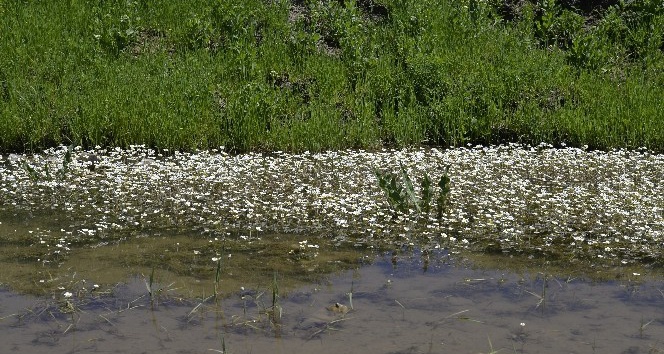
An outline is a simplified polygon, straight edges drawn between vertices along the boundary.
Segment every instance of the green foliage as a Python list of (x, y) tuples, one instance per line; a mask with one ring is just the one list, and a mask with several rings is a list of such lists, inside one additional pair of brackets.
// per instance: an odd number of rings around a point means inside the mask
[(149, 295), (152, 301), (153, 298), (154, 300), (155, 290), (154, 288), (155, 280), (154, 276), (155, 272), (155, 268), (153, 265), (148, 282), (146, 284)]
[(478, 4), (478, 0), (469, 0), (468, 10), (472, 22), (474, 23), (478, 20), (479, 12)]
[(36, 150), (63, 144), (84, 146), (145, 144), (153, 147), (189, 150), (222, 147), (235, 151), (280, 149), (293, 151), (429, 144), (456, 146), (469, 143), (492, 144), (511, 142), (591, 145), (603, 149), (643, 146), (661, 150), (663, 118), (658, 97), (664, 96), (664, 6), (656, 0), (622, 2), (615, 6), (579, 11), (564, 1), (435, 1), (431, 4), (414, 1), (250, 1), (228, 0), (181, 2), (138, 1), (71, 2), (59, 7), (47, 2), (3, 2), (0, 34), (0, 149), (4, 151)]
[(220, 290), (221, 272), (222, 266), (221, 261), (221, 257), (218, 257), (216, 264), (215, 277), (214, 287), (214, 291), (213, 293), (216, 300), (217, 298)]
[(437, 203), (437, 215), (439, 219), (441, 217), (446, 206), (449, 205), (450, 179), (448, 174), (449, 170), (449, 166), (445, 169), (445, 173), (440, 177), (438, 184), (439, 189), (439, 193), (436, 201)]
[(420, 205), (420, 210), (425, 213), (429, 213), (431, 206), (431, 202), (433, 198), (434, 193), (432, 187), (432, 181), (426, 173), (420, 181), (421, 198)]
[(114, 56), (118, 56), (123, 51), (137, 41), (141, 30), (137, 24), (141, 20), (137, 12), (134, 2), (128, 1), (125, 7), (116, 6), (112, 7), (104, 8), (97, 6), (92, 8), (93, 16), (92, 27), (94, 32), (92, 36), (96, 39), (101, 50)]
[(210, 49), (215, 47), (218, 35), (213, 26), (211, 21), (207, 18), (202, 18), (195, 15), (186, 20), (184, 34), (186, 47), (191, 50), (202, 49)]
[(61, 180), (65, 178), (69, 170), (69, 166), (72, 161), (72, 154), (71, 154), (73, 146), (68, 146), (63, 156), (61, 164), (57, 169), (54, 176), (51, 172), (51, 169), (48, 164), (44, 165), (43, 168), (37, 169), (31, 165), (24, 161), (22, 164), (22, 168), (27, 172), (30, 178), (33, 182), (42, 181), (46, 181)]
[(279, 323), (282, 316), (283, 310), (280, 304), (280, 298), (279, 287), (277, 279), (277, 274), (276, 270), (273, 274), (272, 289), (272, 305), (268, 313), (272, 323)]
[(11, 98), (11, 93), (8, 80), (7, 81), (7, 76), (5, 75), (3, 71), (0, 70), (0, 98), (5, 102), (9, 102)]
[(572, 41), (575, 37), (582, 29), (584, 22), (584, 18), (580, 15), (574, 12), (560, 7), (555, 0), (542, 0), (539, 2), (538, 15), (535, 22), (535, 35), (543, 46), (557, 46), (564, 49), (570, 47)]
[[(384, 173), (378, 170), (375, 171), (379, 186), (385, 193), (389, 203), (397, 213), (407, 214), (413, 211), (427, 215), (430, 211), (433, 198), (435, 194), (431, 180), (427, 174), (419, 179), (421, 197), (418, 197), (414, 184), (404, 167), (400, 165), (400, 174)], [(449, 167), (448, 166), (439, 180), (438, 184), (439, 190), (436, 199), (436, 208), (438, 217), (440, 218), (449, 201), (450, 181), (448, 174)]]

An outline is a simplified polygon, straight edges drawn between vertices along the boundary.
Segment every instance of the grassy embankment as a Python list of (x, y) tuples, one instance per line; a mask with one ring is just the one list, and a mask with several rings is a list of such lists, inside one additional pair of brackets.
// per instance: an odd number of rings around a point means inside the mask
[(59, 144), (126, 146), (133, 143), (172, 149), (214, 148), (222, 146), (235, 151), (280, 149), (292, 151), (434, 144), (446, 146), (470, 143), (492, 144), (511, 141), (535, 144), (545, 142), (603, 149), (645, 147), (662, 152), (664, 145), (664, 5), (655, 0), (627, 1), (620, 6), (573, 9), (550, 0), (515, 5), (518, 1), (439, 0), (432, 3), (410, 0), (311, 1), (282, 0), (152, 1), (25, 1), (5, 0), (0, 3), (0, 151), (33, 151)]

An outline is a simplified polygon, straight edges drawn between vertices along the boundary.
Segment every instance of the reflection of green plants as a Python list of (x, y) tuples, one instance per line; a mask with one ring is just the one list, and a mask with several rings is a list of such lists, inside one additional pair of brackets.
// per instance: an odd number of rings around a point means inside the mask
[[(243, 316), (233, 316), (232, 326), (244, 326), (257, 331), (266, 331), (270, 332), (274, 331), (274, 335), (278, 335), (280, 328), (280, 324), (283, 313), (283, 309), (280, 304), (280, 300), (281, 296), (277, 279), (277, 272), (274, 272), (270, 291), (272, 296), (271, 298), (272, 304), (266, 303), (264, 296), (269, 293), (266, 291), (255, 291), (249, 290), (245, 291), (243, 287), (241, 297), (243, 304)], [(256, 315), (251, 315), (250, 310), (255, 307), (258, 311)]]
[(150, 299), (151, 304), (153, 304), (156, 292), (154, 288), (154, 283), (155, 267), (152, 267), (152, 269), (149, 278), (145, 283)]
[(223, 334), (221, 335), (220, 336), (220, 340), (221, 350), (211, 349), (208, 350), (216, 352), (221, 353), (227, 353), (225, 341)]
[[(167, 293), (176, 290), (172, 286), (174, 285), (174, 281), (165, 286), (160, 286), (156, 281), (155, 275), (156, 267), (153, 266), (149, 276), (146, 280), (144, 277), (144, 283), (147, 290), (150, 303), (151, 309), (154, 309), (158, 304), (158, 302), (162, 296)], [(190, 312), (190, 316), (200, 305), (195, 308), (195, 309)]]
[(526, 290), (526, 292), (534, 296), (538, 299), (538, 301), (535, 307), (535, 309), (537, 309), (541, 307), (541, 311), (544, 312), (545, 310), (546, 302), (546, 298), (548, 283), (550, 276), (545, 273), (539, 273), (543, 276), (542, 283), (541, 293), (539, 294)]
[(282, 308), (279, 302), (280, 297), (279, 293), (279, 289), (277, 279), (277, 274), (275, 271), (273, 276), (272, 291), (272, 305), (270, 313), (272, 321), (276, 323), (279, 322), (282, 316)]
[(490, 339), (490, 337), (487, 337), (490, 349), (490, 351), (486, 354), (494, 354), (499, 352), (503, 349), (494, 350), (492, 343)]
[(215, 299), (216, 299), (219, 292), (219, 285), (221, 278), (221, 257), (218, 257), (216, 267), (215, 277), (214, 292)]
[[(376, 174), (380, 188), (385, 192), (389, 203), (397, 212), (404, 213), (414, 210), (420, 213), (428, 214), (431, 209), (431, 204), (434, 194), (432, 186), (432, 181), (426, 173), (419, 179), (420, 185), (421, 197), (418, 197), (412, 181), (406, 170), (401, 165), (399, 174), (386, 173), (376, 170)], [(448, 201), (450, 188), (449, 185), (450, 180), (448, 175), (449, 165), (438, 181), (439, 192), (436, 200), (438, 217), (440, 217)]]
[(350, 317), (339, 317), (341, 318), (336, 318), (333, 320), (324, 324), (323, 328), (317, 330), (308, 337), (308, 339), (312, 339), (319, 335), (328, 331), (338, 331), (339, 329), (333, 326), (337, 323), (350, 319)]

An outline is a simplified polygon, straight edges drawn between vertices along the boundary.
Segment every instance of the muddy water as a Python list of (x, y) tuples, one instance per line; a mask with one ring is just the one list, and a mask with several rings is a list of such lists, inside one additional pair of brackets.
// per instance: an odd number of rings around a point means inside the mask
[[(595, 282), (550, 275), (543, 269), (521, 274), (506, 271), (473, 269), (467, 261), (455, 261), (443, 253), (433, 257), (427, 265), (417, 253), (410, 257), (393, 259), (391, 254), (379, 255), (375, 260), (365, 257), (362, 266), (286, 291), (272, 285), (237, 289), (225, 289), (224, 299), (184, 299), (168, 292), (156, 293), (151, 299), (146, 290), (145, 278), (134, 278), (116, 286), (110, 294), (53, 300), (17, 295), (8, 291), (0, 292), (0, 352), (45, 353), (208, 353), (213, 352), (246, 353), (485, 353), (493, 351), (525, 353), (656, 353), (664, 351), (664, 280), (635, 274), (619, 281)], [(273, 308), (273, 295), (277, 295)]]

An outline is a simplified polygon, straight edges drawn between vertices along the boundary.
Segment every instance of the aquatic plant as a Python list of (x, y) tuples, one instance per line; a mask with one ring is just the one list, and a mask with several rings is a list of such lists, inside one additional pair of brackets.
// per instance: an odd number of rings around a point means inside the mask
[(210, 348), (207, 350), (219, 353), (224, 354), (228, 353), (226, 347), (225, 337), (224, 336), (222, 332), (220, 335), (220, 344), (221, 350), (217, 349)]
[(271, 308), (269, 312), (270, 316), (272, 322), (277, 323), (281, 320), (283, 310), (280, 304), (280, 300), (279, 287), (277, 279), (277, 272), (275, 271), (273, 275), (273, 280), (271, 289), (272, 293), (272, 304)]
[[(250, 248), (268, 241), (259, 235), (275, 233), (305, 235), (289, 241), (283, 253), (292, 261), (322, 265), (329, 246), (358, 248), (371, 247), (394, 249), (403, 245), (421, 246), (431, 250), (446, 248), (453, 252), (469, 250), (550, 262), (587, 270), (589, 264), (619, 266), (664, 264), (661, 241), (664, 230), (664, 184), (664, 157), (645, 150), (604, 152), (573, 148), (556, 149), (546, 144), (536, 146), (510, 145), (487, 147), (481, 146), (450, 149), (419, 149), (288, 154), (283, 153), (231, 155), (218, 150), (187, 153), (135, 146), (130, 149), (102, 148), (87, 150), (74, 146), (64, 179), (34, 180), (23, 166), (24, 162), (42, 172), (47, 164), (52, 172), (61, 166), (66, 146), (28, 155), (2, 155), (0, 162), (0, 209), (5, 247), (19, 254), (25, 265), (39, 264), (55, 274), (74, 251), (111, 252), (106, 246), (148, 241), (174, 272), (208, 279), (206, 292), (211, 293), (216, 270), (210, 262), (224, 244)], [(408, 202), (411, 194), (420, 199), (421, 213), (412, 205), (410, 213), (396, 212), (377, 182), (376, 169), (401, 164), (411, 180), (412, 192), (401, 197)], [(146, 280), (151, 266), (144, 258), (125, 255), (122, 259), (123, 265), (147, 268)], [(191, 235), (185, 244), (154, 236), (170, 234)], [(84, 157), (92, 154), (99, 158), (93, 171)], [(453, 183), (439, 176), (447, 167), (455, 185), (444, 192)], [(400, 171), (395, 175), (401, 189), (406, 188)], [(433, 181), (421, 183), (417, 177), (427, 175)], [(436, 205), (446, 205), (437, 219)], [(430, 213), (422, 202), (431, 198)], [(16, 284), (21, 279), (2, 279)], [(200, 252), (192, 261), (191, 252)]]
[[(215, 299), (216, 299), (219, 293), (219, 285), (221, 278), (221, 257), (216, 257), (216, 267), (215, 274), (214, 289), (214, 293)], [(214, 257), (213, 260), (214, 262)]]
[(150, 273), (148, 280), (145, 281), (145, 285), (149, 295), (150, 301), (151, 306), (154, 306), (154, 304), (156, 297), (156, 292), (160, 290), (159, 289), (155, 289), (155, 267), (153, 266)]
[(450, 179), (448, 173), (449, 169), (449, 165), (445, 167), (445, 171), (440, 178), (438, 183), (439, 191), (436, 202), (437, 212), (437, 216), (440, 220), (445, 209), (449, 204), (450, 200), (449, 201), (450, 189)]
[(21, 167), (25, 170), (28, 175), (33, 182), (42, 181), (52, 181), (57, 178), (58, 179), (63, 179), (68, 171), (70, 165), (72, 161), (72, 145), (66, 147), (62, 158), (61, 163), (58, 167), (54, 176), (51, 172), (52, 168), (50, 164), (44, 164), (39, 170), (25, 161), (21, 162)]
[[(408, 213), (412, 210), (425, 214), (429, 213), (434, 193), (432, 186), (432, 182), (427, 173), (424, 173), (422, 178), (419, 179), (421, 193), (421, 197), (418, 197), (411, 178), (401, 163), (400, 168), (400, 175), (384, 172), (376, 169), (375, 174), (378, 180), (379, 187), (384, 191), (389, 203), (397, 212), (404, 213)], [(450, 189), (449, 185), (450, 181), (448, 174), (449, 166), (447, 166), (438, 183), (439, 190), (436, 198), (437, 214), (440, 219), (448, 200)]]
[(647, 322), (646, 323), (643, 317), (642, 317), (640, 322), (639, 331), (639, 336), (640, 338), (644, 338), (644, 332), (646, 328), (647, 327), (656, 320), (651, 320)]

